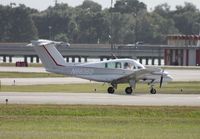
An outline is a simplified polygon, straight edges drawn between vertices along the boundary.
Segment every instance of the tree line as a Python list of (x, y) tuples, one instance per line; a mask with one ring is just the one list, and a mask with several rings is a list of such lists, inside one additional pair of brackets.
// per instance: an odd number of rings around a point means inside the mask
[(171, 10), (169, 5), (165, 3), (157, 6), (151, 11), (147, 11), (147, 5), (137, 0), (118, 0), (113, 7), (104, 9), (103, 10), (101, 5), (90, 0), (85, 0), (82, 4), (76, 7), (71, 7), (67, 4), (63, 3), (57, 4), (52, 7), (48, 7), (45, 11), (40, 11), (21, 5), (13, 7), (13, 5), (6, 6), (0, 5), (0, 42), (26, 42), (38, 38), (49, 39), (74, 43), (111, 43), (111, 41), (116, 44), (121, 43), (128, 44), (140, 42), (155, 44), (161, 44), (166, 43), (166, 36), (169, 34), (199, 34), (200, 28), (200, 12), (195, 5), (186, 2), (184, 6), (176, 6), (175, 10)]

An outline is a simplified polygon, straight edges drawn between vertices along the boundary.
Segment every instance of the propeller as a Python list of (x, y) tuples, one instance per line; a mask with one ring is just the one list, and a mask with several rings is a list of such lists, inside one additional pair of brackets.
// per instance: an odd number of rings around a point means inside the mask
[(164, 75), (164, 70), (163, 68), (162, 73), (160, 80), (160, 89), (162, 87), (163, 81), (163, 75), (164, 77), (163, 73)]

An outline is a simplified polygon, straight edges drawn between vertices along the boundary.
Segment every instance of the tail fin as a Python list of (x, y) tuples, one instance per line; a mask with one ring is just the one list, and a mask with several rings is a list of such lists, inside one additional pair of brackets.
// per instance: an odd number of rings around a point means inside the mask
[(67, 65), (63, 57), (60, 53), (56, 48), (55, 46), (56, 42), (47, 40), (36, 40), (38, 41), (33, 41), (31, 42), (31, 46), (33, 46), (35, 50), (42, 62), (46, 69), (47, 70), (55, 69), (57, 67), (62, 67)]

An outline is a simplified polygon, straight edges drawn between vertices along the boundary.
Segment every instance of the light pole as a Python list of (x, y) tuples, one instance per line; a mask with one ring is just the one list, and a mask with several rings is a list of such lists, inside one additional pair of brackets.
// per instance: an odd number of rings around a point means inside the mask
[(134, 14), (135, 18), (135, 41), (134, 42), (136, 46), (137, 40), (137, 12)]
[(110, 29), (110, 33), (109, 37), (111, 46), (111, 50), (113, 50), (113, 24), (112, 26), (113, 20), (113, 0), (111, 0), (111, 12), (110, 10), (111, 14), (111, 22)]

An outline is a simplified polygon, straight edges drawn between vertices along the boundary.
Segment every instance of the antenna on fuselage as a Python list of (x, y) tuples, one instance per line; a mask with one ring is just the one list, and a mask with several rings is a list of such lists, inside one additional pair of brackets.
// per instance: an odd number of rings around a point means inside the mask
[(115, 54), (111, 53), (113, 59), (118, 59), (118, 58)]

